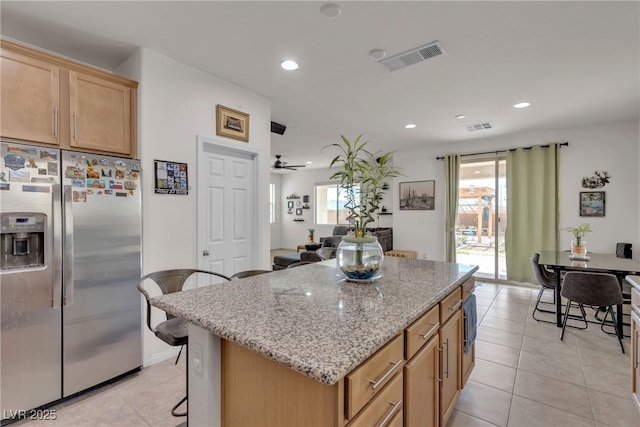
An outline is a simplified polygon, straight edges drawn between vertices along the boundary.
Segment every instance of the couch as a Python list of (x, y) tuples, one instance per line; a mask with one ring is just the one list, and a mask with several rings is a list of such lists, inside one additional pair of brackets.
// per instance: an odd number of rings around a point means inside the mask
[[(335, 257), (335, 250), (349, 230), (348, 226), (339, 225), (334, 228), (331, 236), (320, 237), (321, 249), (307, 244), (306, 251), (299, 253), (294, 253), (283, 255), (275, 256), (273, 262), (273, 271), (287, 268), (291, 264), (302, 261), (316, 262)], [(393, 250), (393, 231), (392, 227), (387, 227), (383, 228), (366, 228), (373, 235), (378, 237), (378, 241), (382, 248), (383, 252)]]

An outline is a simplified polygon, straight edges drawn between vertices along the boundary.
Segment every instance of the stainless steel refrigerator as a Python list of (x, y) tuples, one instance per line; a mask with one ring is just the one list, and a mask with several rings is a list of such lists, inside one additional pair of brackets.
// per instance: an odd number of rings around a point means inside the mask
[(140, 162), (136, 160), (2, 142), (1, 146), (0, 183), (0, 297), (1, 301), (0, 364), (0, 399), (3, 419), (15, 417), (22, 410), (28, 410), (64, 398), (141, 367), (142, 361), (141, 300), (135, 284), (141, 273), (141, 215)]

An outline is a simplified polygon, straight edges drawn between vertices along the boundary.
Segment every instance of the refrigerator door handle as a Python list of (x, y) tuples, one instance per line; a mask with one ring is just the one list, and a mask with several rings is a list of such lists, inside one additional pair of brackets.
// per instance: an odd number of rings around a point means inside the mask
[(64, 185), (63, 190), (64, 223), (63, 268), (63, 280), (64, 286), (63, 303), (65, 307), (73, 304), (74, 279), (73, 272), (74, 271), (73, 264), (74, 260), (73, 255), (73, 226), (72, 203), (72, 187), (69, 185)]
[(61, 306), (62, 290), (62, 275), (61, 250), (62, 246), (61, 242), (62, 230), (62, 224), (61, 220), (62, 216), (61, 211), (61, 186), (58, 184), (52, 184), (52, 210), (53, 244), (53, 267), (52, 294), (52, 308), (57, 308)]

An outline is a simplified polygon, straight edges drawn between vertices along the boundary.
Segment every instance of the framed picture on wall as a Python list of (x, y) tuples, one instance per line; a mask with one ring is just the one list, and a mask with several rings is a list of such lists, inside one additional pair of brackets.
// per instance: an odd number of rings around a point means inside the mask
[(435, 202), (435, 180), (430, 180), (428, 181), (401, 182), (399, 185), (400, 205), (399, 203), (400, 210), (434, 210)]
[(296, 208), (296, 214), (297, 216), (301, 216), (302, 214), (302, 208)]
[(249, 114), (220, 105), (217, 105), (217, 110), (216, 133), (219, 136), (227, 137), (246, 142), (249, 140)]
[(580, 216), (593, 217), (605, 217), (605, 191), (588, 191), (586, 192), (580, 192), (580, 201), (579, 208)]

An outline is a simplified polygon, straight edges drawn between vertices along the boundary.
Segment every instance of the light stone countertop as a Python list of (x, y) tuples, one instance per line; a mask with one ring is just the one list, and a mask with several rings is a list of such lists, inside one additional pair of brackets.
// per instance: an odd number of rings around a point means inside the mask
[(322, 383), (334, 384), (346, 375), (450, 292), (474, 274), (477, 266), (393, 257), (385, 257), (382, 277), (372, 284), (357, 284), (343, 281), (333, 259), (326, 261), (152, 298), (152, 305), (201, 327), (222, 338), (236, 343)]

